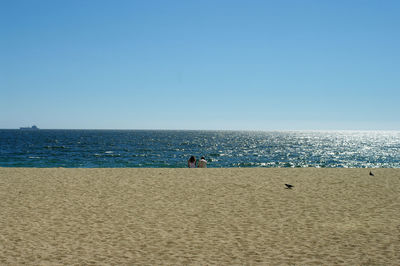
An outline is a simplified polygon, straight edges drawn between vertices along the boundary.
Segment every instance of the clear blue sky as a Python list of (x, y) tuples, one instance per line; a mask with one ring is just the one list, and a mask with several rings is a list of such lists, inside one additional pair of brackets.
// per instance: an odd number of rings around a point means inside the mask
[(213, 0), (195, 1), (73, 0), (0, 0), (0, 128), (15, 128), (35, 124), (41, 128), (130, 129), (173, 129), (324, 130), (336, 129), (371, 130), (400, 130), (400, 0), (293, 0), (257, 1)]

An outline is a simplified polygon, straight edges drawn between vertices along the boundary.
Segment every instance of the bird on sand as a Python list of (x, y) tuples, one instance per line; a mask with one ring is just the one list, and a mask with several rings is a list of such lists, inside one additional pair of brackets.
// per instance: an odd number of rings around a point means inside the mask
[(374, 176), (374, 175), (371, 170), (369, 174), (370, 176)]
[(286, 188), (286, 189), (290, 189), (294, 187), (294, 186), (289, 184), (285, 184)]

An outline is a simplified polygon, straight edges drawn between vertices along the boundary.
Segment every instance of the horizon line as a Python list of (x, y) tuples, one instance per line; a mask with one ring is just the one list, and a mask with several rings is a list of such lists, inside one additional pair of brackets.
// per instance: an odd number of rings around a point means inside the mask
[[(48, 130), (95, 130), (110, 131), (114, 130), (123, 131), (233, 131), (256, 132), (271, 132), (294, 131), (305, 131), (324, 132), (331, 131), (329, 132), (336, 131), (359, 132), (388, 131), (400, 131), (400, 129), (173, 129), (159, 128), (155, 129), (147, 128), (126, 129), (116, 128), (39, 128), (35, 131)], [(0, 128), (0, 130), (21, 130), (21, 128)]]

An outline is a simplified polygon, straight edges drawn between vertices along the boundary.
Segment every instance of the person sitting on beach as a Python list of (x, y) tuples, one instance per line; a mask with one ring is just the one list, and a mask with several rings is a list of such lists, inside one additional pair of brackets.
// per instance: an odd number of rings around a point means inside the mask
[(191, 168), (196, 168), (196, 158), (193, 156), (192, 155), (188, 161), (188, 167)]
[(201, 157), (201, 158), (198, 164), (198, 168), (207, 168), (207, 160), (206, 162), (205, 157)]

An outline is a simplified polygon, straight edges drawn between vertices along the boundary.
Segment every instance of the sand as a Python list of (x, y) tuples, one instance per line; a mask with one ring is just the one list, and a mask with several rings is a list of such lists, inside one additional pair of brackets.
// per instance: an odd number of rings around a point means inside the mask
[[(0, 168), (0, 265), (7, 265), (185, 265), (400, 265), (400, 169), (373, 169), (375, 176), (369, 176), (369, 169), (249, 169), (64, 169)], [(294, 189), (284, 189), (285, 182), (294, 185)]]

